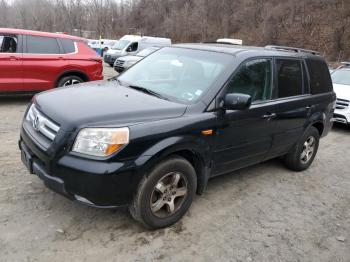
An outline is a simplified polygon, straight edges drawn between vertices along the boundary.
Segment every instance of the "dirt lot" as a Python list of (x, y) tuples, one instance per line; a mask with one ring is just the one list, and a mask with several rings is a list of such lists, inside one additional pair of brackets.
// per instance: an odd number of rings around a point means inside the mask
[(48, 190), (37, 177), (28, 174), (21, 162), (17, 142), (22, 117), (29, 98), (0, 99), (0, 261), (176, 261), (343, 261), (350, 262), (350, 128), (336, 126), (329, 136), (322, 140), (317, 158), (310, 169), (302, 173), (289, 172), (278, 160), (271, 161), (211, 180), (205, 195), (196, 198), (188, 214), (177, 224), (169, 228), (155, 231), (147, 231), (132, 220), (126, 210), (100, 210), (87, 207), (74, 203)]

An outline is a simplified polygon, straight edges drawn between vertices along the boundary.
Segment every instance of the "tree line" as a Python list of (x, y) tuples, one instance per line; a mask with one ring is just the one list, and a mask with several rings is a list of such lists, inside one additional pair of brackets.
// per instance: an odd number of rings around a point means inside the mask
[(350, 60), (350, 0), (344, 0), (228, 0), (11, 0), (0, 0), (0, 27), (10, 27), (55, 32), (66, 32), (70, 34), (93, 38), (99, 37), (116, 39), (125, 34), (138, 34), (169, 37), (175, 42), (193, 42), (214, 41), (218, 38), (228, 37), (242, 39), (244, 44), (261, 46), (269, 44), (295, 46), (319, 51), (331, 61)]

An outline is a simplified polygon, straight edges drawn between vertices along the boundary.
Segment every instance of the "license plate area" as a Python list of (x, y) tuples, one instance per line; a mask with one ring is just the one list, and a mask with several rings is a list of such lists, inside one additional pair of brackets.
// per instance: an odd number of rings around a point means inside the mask
[(33, 158), (30, 153), (26, 150), (26, 148), (22, 146), (21, 155), (21, 159), (23, 163), (31, 174), (33, 174)]

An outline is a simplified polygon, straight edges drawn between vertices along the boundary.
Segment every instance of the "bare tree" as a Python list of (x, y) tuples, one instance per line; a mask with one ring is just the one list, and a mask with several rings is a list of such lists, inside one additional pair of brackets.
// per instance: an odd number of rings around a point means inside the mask
[(94, 38), (117, 38), (125, 34), (133, 33), (171, 37), (174, 42), (205, 41), (212, 41), (221, 37), (243, 38), (244, 43), (254, 45), (281, 44), (316, 49), (332, 60), (343, 59), (350, 59), (350, 0), (302, 0), (298, 1), (290, 0), (177, 0), (14, 0), (10, 2), (6, 0), (0, 0), (0, 27), (14, 27), (34, 30), (67, 32), (75, 35)]

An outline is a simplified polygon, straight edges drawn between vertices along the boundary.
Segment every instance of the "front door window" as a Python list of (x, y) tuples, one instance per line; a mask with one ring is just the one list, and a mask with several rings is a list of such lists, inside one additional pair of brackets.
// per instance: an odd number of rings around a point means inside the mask
[(240, 66), (237, 73), (233, 77), (230, 81), (228, 85), (228, 93), (238, 93), (250, 95), (252, 99), (252, 102), (257, 101), (263, 101), (271, 99), (271, 76), (272, 68), (270, 59), (257, 59), (246, 62)]

